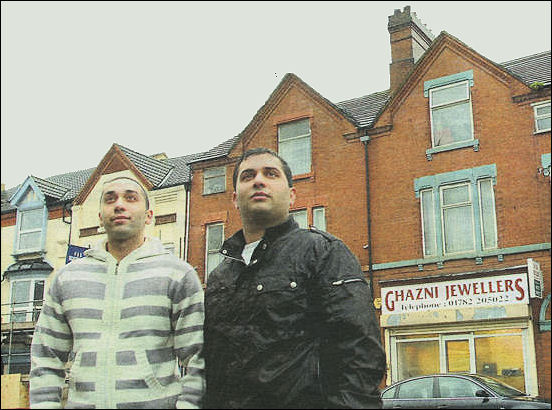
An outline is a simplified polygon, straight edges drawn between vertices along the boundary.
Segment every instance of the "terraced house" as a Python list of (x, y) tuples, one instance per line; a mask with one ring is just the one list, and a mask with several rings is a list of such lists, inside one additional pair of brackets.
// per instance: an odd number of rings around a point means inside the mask
[[(330, 102), (293, 73), (286, 75), (242, 132), (209, 151), (175, 158), (140, 153), (114, 143), (96, 168), (52, 177), (29, 177), (18, 186), (2, 192), (2, 351), (3, 375), (28, 373), (28, 347), (50, 271), (62, 267), (71, 251), (76, 254), (104, 235), (97, 225), (97, 208), (100, 183), (116, 174), (133, 174), (150, 193), (156, 220), (147, 233), (161, 239), (175, 254), (193, 264), (205, 284), (212, 269), (225, 257), (218, 252), (224, 239), (241, 227), (239, 215), (231, 204), (232, 174), (236, 160), (247, 149), (263, 146), (279, 152), (290, 164), (298, 197), (291, 214), (304, 227), (314, 226), (342, 238), (358, 258), (371, 285), (380, 319), (388, 366), (385, 384), (422, 373), (469, 371), (491, 375), (532, 394), (550, 395), (550, 50), (501, 63), (491, 61), (446, 31), (435, 37), (408, 6), (391, 14), (388, 24), (392, 60), (390, 66), (390, 88), (343, 102)], [(175, 147), (157, 147), (170, 152)]]

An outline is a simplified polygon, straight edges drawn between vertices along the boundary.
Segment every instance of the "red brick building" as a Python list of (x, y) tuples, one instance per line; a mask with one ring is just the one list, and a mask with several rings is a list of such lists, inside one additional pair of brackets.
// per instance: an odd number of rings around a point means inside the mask
[(390, 67), (391, 89), (340, 103), (330, 102), (293, 74), (287, 74), (242, 133), (189, 163), (193, 171), (190, 206), (189, 259), (205, 281), (222, 256), (217, 253), (222, 241), (241, 227), (239, 215), (231, 204), (232, 176), (235, 162), (246, 149), (263, 146), (279, 152), (292, 166), (298, 200), (291, 211), (302, 226), (315, 225), (343, 239), (358, 258), (371, 283), (378, 308), (388, 361), (387, 384), (412, 375), (443, 372), (468, 371), (495, 376), (530, 393), (550, 396), (550, 51), (500, 64), (495, 63), (444, 31), (435, 38), (408, 7), (388, 17), (392, 60)]

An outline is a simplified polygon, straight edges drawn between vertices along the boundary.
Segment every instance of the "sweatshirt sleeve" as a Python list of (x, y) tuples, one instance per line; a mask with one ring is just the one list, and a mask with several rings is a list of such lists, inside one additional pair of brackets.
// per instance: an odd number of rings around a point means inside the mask
[(182, 383), (182, 392), (176, 403), (176, 408), (201, 408), (203, 396), (205, 389), (203, 347), (204, 297), (204, 293), (200, 281), (194, 269), (189, 269), (178, 283), (173, 296), (172, 309), (172, 319), (174, 331), (175, 352), (183, 368)]
[(61, 288), (58, 274), (53, 279), (47, 292), (44, 304), (35, 329), (31, 346), (30, 401), (31, 408), (62, 408), (61, 400), (63, 388), (65, 384), (65, 366), (72, 348), (72, 331), (63, 313)]
[(320, 368), (326, 397), (331, 408), (377, 408), (381, 406), (378, 387), (385, 370), (385, 357), (381, 342), (380, 330), (375, 313), (369, 287), (357, 259), (341, 240), (334, 240), (325, 242), (324, 250), (319, 254), (317, 274), (322, 316), (322, 339)]

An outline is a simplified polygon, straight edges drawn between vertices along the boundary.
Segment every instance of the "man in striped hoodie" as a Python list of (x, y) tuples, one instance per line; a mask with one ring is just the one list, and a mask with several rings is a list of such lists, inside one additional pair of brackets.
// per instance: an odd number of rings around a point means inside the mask
[[(194, 269), (165, 250), (160, 240), (144, 237), (145, 226), (152, 222), (153, 217), (146, 192), (138, 182), (129, 178), (116, 178), (105, 183), (100, 202), (100, 222), (105, 228), (107, 238), (85, 253), (85, 257), (74, 261), (62, 268), (53, 276), (34, 335), (31, 350), (30, 399), (31, 408), (62, 408), (62, 390), (65, 384), (67, 362), (72, 358), (73, 362), (70, 368), (66, 408), (200, 408), (204, 391), (204, 363), (202, 355), (204, 310), (202, 286)], [(178, 371), (177, 358), (183, 367), (183, 375)]]

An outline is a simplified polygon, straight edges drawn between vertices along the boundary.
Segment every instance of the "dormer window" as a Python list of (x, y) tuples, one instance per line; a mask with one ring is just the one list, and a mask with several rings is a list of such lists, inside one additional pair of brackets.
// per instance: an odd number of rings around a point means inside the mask
[(47, 217), (48, 213), (44, 199), (34, 190), (32, 186), (29, 186), (24, 193), (16, 203), (17, 209), (17, 215), (16, 234), (14, 246), (15, 255), (20, 254), (39, 252), (43, 252), (44, 250)]

